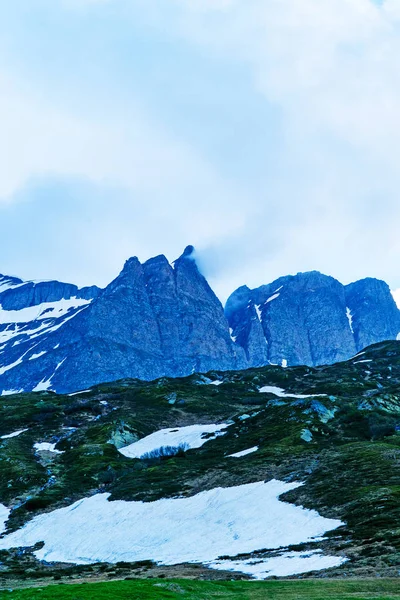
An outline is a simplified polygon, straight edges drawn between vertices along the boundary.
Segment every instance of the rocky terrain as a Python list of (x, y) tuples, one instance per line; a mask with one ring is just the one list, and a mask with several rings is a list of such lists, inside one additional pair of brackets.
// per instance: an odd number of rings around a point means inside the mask
[(0, 275), (0, 394), (49, 390), (66, 393), (82, 390), (97, 384), (129, 377), (152, 381), (162, 376), (180, 377), (212, 370), (236, 370), (269, 364), (290, 365), (304, 364), (312, 366), (332, 363), (349, 358), (369, 344), (396, 338), (400, 330), (399, 312), (386, 283), (368, 278), (345, 287), (334, 279), (316, 272), (281, 278), (275, 282), (252, 291), (243, 286), (229, 298), (225, 310), (197, 267), (193, 247), (189, 246), (172, 265), (161, 255), (141, 264), (137, 258), (129, 259), (118, 277), (103, 290), (95, 287), (79, 289), (75, 286), (58, 282), (27, 282)]
[[(81, 394), (59, 395), (48, 391), (5, 396), (0, 403), (0, 501), (5, 530), (0, 543), (0, 575), (5, 585), (14, 577), (60, 577), (104, 572), (140, 575), (172, 571), (176, 574), (215, 573), (214, 577), (250, 576), (255, 563), (271, 570), (278, 559), (318, 557), (317, 567), (295, 577), (399, 576), (400, 536), (398, 525), (400, 516), (400, 342), (387, 342), (370, 347), (349, 361), (322, 367), (291, 367), (269, 366), (241, 371), (216, 372), (176, 379), (162, 378), (153, 382), (126, 379), (93, 387)], [(331, 523), (326, 534), (294, 543), (282, 525), (283, 547), (273, 545), (269, 525), (265, 531), (272, 545), (256, 546), (240, 554), (225, 554), (210, 566), (186, 560), (173, 566), (154, 565), (160, 543), (147, 542), (146, 561), (126, 561), (111, 552), (109, 561), (97, 560), (76, 566), (74, 560), (56, 561), (54, 553), (67, 547), (74, 553), (73, 533), (80, 549), (79, 527), (68, 526), (71, 513), (78, 515), (88, 501), (108, 504), (113, 512), (122, 500), (135, 512), (138, 500), (155, 510), (159, 502), (177, 502), (176, 497), (193, 501), (203, 493), (216, 494), (213, 506), (217, 510), (225, 491), (276, 481), (289, 491), (279, 493), (278, 511), (290, 505), (299, 511), (312, 510), (313, 519), (326, 519)], [(241, 503), (261, 528), (270, 506), (266, 498), (253, 505), (252, 495), (238, 497), (232, 519), (232, 544)], [(55, 519), (60, 509), (65, 511), (63, 518), (63, 544), (47, 538), (47, 529), (40, 525), (42, 519)], [(318, 560), (325, 557), (338, 566), (324, 568)], [(107, 539), (96, 552), (107, 550)], [(169, 450), (160, 438), (172, 441)]]

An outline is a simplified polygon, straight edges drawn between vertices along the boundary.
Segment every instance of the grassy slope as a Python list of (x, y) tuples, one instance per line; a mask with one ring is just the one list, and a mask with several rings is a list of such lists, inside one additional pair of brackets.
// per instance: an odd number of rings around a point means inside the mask
[(0, 599), (21, 600), (52, 600), (56, 598), (60, 600), (140, 600), (170, 600), (183, 598), (189, 600), (210, 600), (214, 598), (232, 600), (345, 600), (358, 599), (381, 600), (400, 599), (398, 580), (387, 580), (319, 581), (312, 580), (299, 582), (273, 581), (264, 583), (250, 582), (207, 582), (180, 580), (173, 581), (159, 580), (126, 581), (106, 583), (65, 586), (51, 586), (47, 588), (0, 592)]
[[(0, 502), (14, 508), (8, 527), (17, 527), (39, 512), (67, 505), (84, 496), (101, 491), (110, 491), (112, 499), (151, 500), (181, 494), (190, 495), (211, 487), (235, 485), (275, 477), (289, 481), (302, 480), (306, 485), (284, 496), (285, 500), (316, 509), (324, 516), (342, 519), (347, 524), (320, 547), (347, 556), (351, 561), (331, 574), (398, 575), (400, 568), (400, 437), (394, 427), (400, 424), (400, 343), (392, 342), (373, 347), (358, 359), (332, 366), (315, 369), (304, 367), (289, 368), (269, 367), (241, 372), (209, 375), (225, 381), (221, 386), (203, 385), (200, 377), (152, 382), (126, 381), (100, 386), (85, 394), (69, 397), (46, 393), (4, 397), (0, 402), (0, 435), (27, 427), (29, 431), (18, 437), (0, 442)], [(184, 455), (162, 460), (139, 461), (123, 457), (108, 440), (125, 438), (125, 444), (163, 427), (222, 421), (233, 420), (226, 435)], [(17, 574), (42, 571), (42, 567), (29, 560), (30, 556), (0, 553), (6, 567)], [(276, 385), (299, 394), (328, 394), (323, 399), (277, 399), (272, 395), (257, 392), (262, 385)], [(58, 441), (58, 448), (65, 450), (63, 455), (36, 455), (31, 448), (36, 441)], [(259, 451), (239, 459), (231, 459), (226, 455), (254, 446), (259, 445)], [(312, 432), (313, 438), (309, 444), (300, 438), (305, 428)]]

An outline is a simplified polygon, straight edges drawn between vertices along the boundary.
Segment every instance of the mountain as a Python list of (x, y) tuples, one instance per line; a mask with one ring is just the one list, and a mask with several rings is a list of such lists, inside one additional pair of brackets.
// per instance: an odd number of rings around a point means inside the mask
[(61, 392), (72, 392), (103, 381), (111, 381), (128, 376), (148, 380), (163, 376), (181, 376), (212, 369), (237, 369), (247, 365), (243, 349), (233, 343), (221, 304), (198, 269), (193, 257), (194, 247), (188, 247), (180, 258), (171, 266), (163, 255), (141, 264), (137, 258), (129, 259), (118, 277), (103, 290), (92, 288), (79, 289), (71, 285), (54, 282), (31, 283), (4, 277), (0, 281), (0, 389), (3, 395), (17, 391), (40, 391), (51, 389)]
[(238, 371), (214, 371), (201, 375), (147, 382), (128, 379), (96, 386), (82, 393), (61, 396), (48, 391), (4, 397), (0, 404), (0, 585), (9, 590), (15, 587), (14, 581), (49, 579), (150, 577), (191, 577), (204, 579), (254, 577), (398, 577), (400, 562), (399, 502), (400, 498), (400, 343), (395, 341), (374, 345), (348, 361), (321, 367), (291, 367), (269, 366)]
[(268, 362), (286, 365), (316, 365), (329, 364), (349, 358), (370, 344), (386, 340), (396, 340), (400, 330), (400, 314), (387, 284), (376, 279), (367, 278), (346, 286), (335, 279), (317, 272), (309, 272), (280, 278), (272, 283), (252, 290), (244, 286), (235, 291), (228, 299), (225, 310), (233, 338), (244, 350), (251, 366), (263, 365)]
[(25, 282), (16, 278), (0, 276), (0, 395), (18, 392), (51, 390), (66, 393), (85, 389), (101, 382), (118, 380), (127, 377), (150, 380), (164, 376), (179, 377), (215, 369), (231, 370), (270, 364), (296, 365), (301, 364), (312, 365), (329, 364), (349, 358), (369, 344), (397, 337), (400, 327), (399, 312), (386, 283), (368, 278), (345, 287), (334, 279), (315, 272), (282, 278), (252, 291), (244, 285), (231, 295), (224, 309), (197, 266), (193, 246), (188, 246), (180, 257), (171, 265), (163, 254), (141, 264), (137, 258), (129, 259), (118, 277), (103, 290), (96, 287), (83, 288), (55, 281), (41, 282)]

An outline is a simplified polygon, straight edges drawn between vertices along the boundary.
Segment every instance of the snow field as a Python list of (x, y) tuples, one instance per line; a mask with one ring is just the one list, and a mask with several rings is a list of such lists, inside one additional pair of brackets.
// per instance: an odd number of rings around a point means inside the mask
[[(39, 560), (86, 564), (102, 561), (107, 562), (152, 560), (160, 564), (171, 565), (185, 562), (200, 563), (220, 568), (218, 558), (222, 556), (234, 557), (240, 554), (248, 554), (256, 550), (284, 548), (292, 544), (320, 540), (324, 533), (343, 525), (340, 521), (321, 517), (316, 511), (309, 510), (280, 501), (278, 496), (303, 484), (273, 480), (226, 488), (216, 488), (188, 498), (162, 499), (151, 503), (118, 501), (108, 502), (109, 494), (100, 494), (79, 501), (68, 507), (37, 516), (20, 530), (0, 539), (0, 549), (31, 546), (40, 541), (44, 542), (44, 547), (34, 553)], [(298, 561), (293, 561), (293, 572), (298, 572)], [(272, 563), (263, 566), (266, 573)], [(235, 560), (228, 568), (234, 568)], [(305, 564), (305, 570), (309, 570), (309, 564)], [(261, 576), (254, 571), (253, 576)]]
[[(155, 432), (128, 446), (119, 449), (120, 453), (129, 458), (140, 458), (144, 455), (164, 447), (178, 447), (186, 445), (188, 449), (201, 447), (209, 440), (226, 433), (224, 430), (230, 425), (226, 424), (212, 424), (210, 425), (193, 425), (184, 427), (164, 429)], [(214, 434), (214, 437), (203, 438), (204, 434)]]

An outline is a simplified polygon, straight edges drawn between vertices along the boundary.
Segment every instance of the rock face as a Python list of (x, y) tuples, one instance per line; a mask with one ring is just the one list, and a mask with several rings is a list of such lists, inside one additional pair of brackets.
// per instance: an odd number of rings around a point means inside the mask
[[(130, 377), (149, 380), (164, 376), (176, 377), (216, 369), (235, 369), (247, 366), (244, 350), (232, 341), (223, 307), (198, 269), (193, 256), (193, 248), (189, 246), (172, 267), (164, 256), (159, 256), (141, 264), (137, 258), (129, 259), (118, 277), (103, 290), (88, 288), (81, 290), (67, 284), (34, 284), (33, 292), (30, 284), (4, 277), (0, 281), (0, 301), (3, 309), (0, 313), (0, 389), (3, 394), (23, 390), (54, 390), (60, 392), (71, 392), (89, 387), (97, 383)], [(7, 309), (3, 303), (3, 296), (14, 297)], [(22, 298), (17, 298), (20, 289)]]
[(317, 272), (310, 272), (282, 278), (254, 290), (242, 287), (235, 291), (228, 300), (225, 311), (234, 338), (243, 349), (250, 364), (255, 366), (269, 361), (274, 364), (293, 365), (305, 364), (312, 365), (328, 364), (347, 359), (363, 348), (373, 343), (396, 338), (400, 330), (400, 315), (387, 284), (375, 279), (367, 279), (345, 286), (333, 278)]
[(162, 254), (141, 264), (137, 258), (129, 259), (118, 277), (103, 290), (96, 287), (82, 288), (59, 282), (25, 282), (16, 278), (0, 276), (0, 394), (24, 391), (50, 390), (65, 393), (86, 389), (98, 383), (127, 378), (150, 380), (164, 376), (175, 377), (213, 370), (231, 370), (274, 363), (286, 365), (321, 365), (347, 359), (371, 343), (396, 338), (400, 329), (399, 312), (385, 282), (368, 279), (344, 286), (333, 278), (314, 272), (285, 277), (254, 290), (243, 285), (228, 300), (225, 311), (196, 265), (193, 247), (189, 246), (172, 266)]

